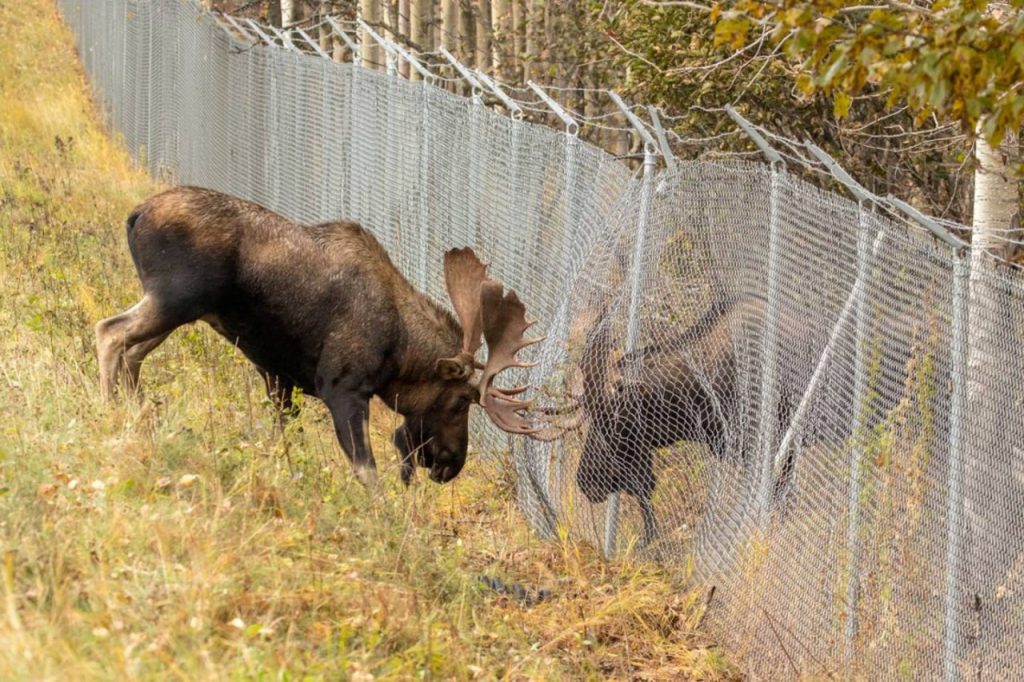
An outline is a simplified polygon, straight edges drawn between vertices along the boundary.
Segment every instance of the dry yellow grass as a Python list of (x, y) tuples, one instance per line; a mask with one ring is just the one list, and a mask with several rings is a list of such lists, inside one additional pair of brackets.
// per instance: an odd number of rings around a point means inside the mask
[[(538, 542), (514, 507), (510, 466), (472, 459), (457, 483), (442, 488), (423, 481), (402, 491), (386, 436), (396, 423), (384, 408), (374, 410), (374, 440), (386, 483), (375, 500), (354, 481), (317, 401), (306, 401), (301, 415), (281, 434), (251, 366), (226, 344), (199, 326), (181, 330), (152, 357), (144, 372), (147, 403), (101, 405), (91, 336), (94, 321), (132, 303), (139, 293), (123, 239), (123, 218), (134, 203), (157, 189), (103, 133), (73, 52), (71, 37), (49, 2), (0, 3), (0, 371), (0, 679), (450, 679), (723, 678), (735, 675), (718, 651), (695, 631), (702, 609), (700, 600), (653, 566), (603, 562), (589, 546)], [(552, 598), (530, 607), (481, 586), (481, 573), (552, 590)]]

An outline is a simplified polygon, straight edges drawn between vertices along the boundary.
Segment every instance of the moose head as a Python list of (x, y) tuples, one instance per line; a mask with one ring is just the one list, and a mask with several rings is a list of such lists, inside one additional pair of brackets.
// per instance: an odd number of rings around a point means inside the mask
[[(425, 408), (402, 411), (407, 420), (394, 432), (393, 442), (402, 454), (402, 481), (409, 483), (415, 463), (430, 470), (429, 479), (439, 483), (450, 481), (461, 472), (467, 455), (469, 411), (472, 404), (479, 404), (497, 427), (509, 433), (529, 435), (535, 431), (523, 414), (531, 403), (518, 398), (528, 387), (501, 388), (494, 383), (498, 375), (509, 368), (534, 366), (515, 358), (520, 350), (544, 339), (526, 339), (523, 334), (535, 323), (526, 321), (525, 307), (513, 290), (506, 291), (502, 283), (487, 276), (486, 267), (469, 247), (447, 251), (444, 260), (444, 271), (447, 290), (462, 330), (461, 347), (454, 355), (437, 359), (434, 365), (434, 380), (422, 387), (429, 395), (415, 402)], [(478, 362), (476, 355), (485, 341), (487, 348), (486, 363)]]

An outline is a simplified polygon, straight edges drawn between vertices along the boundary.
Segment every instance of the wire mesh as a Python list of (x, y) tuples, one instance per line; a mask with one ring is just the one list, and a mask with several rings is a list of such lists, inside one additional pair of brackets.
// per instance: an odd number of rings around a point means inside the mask
[(960, 254), (864, 206), (818, 189), (780, 169), (733, 159), (679, 162), (674, 171), (640, 179), (606, 153), (564, 132), (517, 121), (433, 85), (245, 40), (185, 0), (57, 0), (74, 32), (99, 105), (124, 144), (151, 173), (240, 195), (306, 223), (343, 217), (359, 221), (377, 234), (411, 282), (443, 300), (442, 253), (453, 246), (472, 245), (490, 261), (493, 274), (521, 293), (546, 340), (532, 349), (537, 366), (520, 377), (534, 384), (548, 442), (509, 437), (475, 417), (473, 443), (478, 453), (512, 449), (523, 512), (542, 534), (564, 529), (617, 551), (631, 548), (718, 588), (706, 621), (751, 673), (767, 678), (809, 676), (1010, 679), (1024, 666), (1024, 287), (1020, 277), (980, 255)]

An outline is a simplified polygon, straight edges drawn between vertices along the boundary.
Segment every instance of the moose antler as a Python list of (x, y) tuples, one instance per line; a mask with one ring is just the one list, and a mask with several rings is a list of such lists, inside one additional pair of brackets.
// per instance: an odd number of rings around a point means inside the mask
[(531, 411), (536, 417), (538, 421), (547, 425), (530, 434), (533, 439), (541, 441), (551, 441), (559, 439), (566, 433), (580, 430), (584, 424), (585, 411), (582, 406), (584, 387), (580, 370), (577, 368), (566, 382), (566, 391), (561, 402), (553, 405), (535, 407)]
[(482, 326), (481, 303), (481, 286), (487, 278), (486, 267), (469, 247), (449, 250), (444, 256), (444, 271), (447, 290), (463, 331), (462, 351), (457, 359), (463, 367), (461, 378), (470, 378), (476, 365), (474, 357), (481, 344)]
[[(504, 389), (493, 385), (493, 380), (500, 372), (512, 367), (529, 367), (534, 365), (515, 360), (517, 351), (544, 339), (524, 339), (523, 334), (533, 323), (525, 320), (525, 307), (513, 290), (505, 293), (503, 283), (487, 277), (486, 267), (469, 247), (447, 251), (444, 260), (445, 278), (449, 296), (463, 329), (463, 344), (459, 360), (466, 369), (465, 379), (471, 375), (474, 366), (483, 369), (478, 385), (480, 404), (499, 428), (512, 433), (528, 435), (537, 432), (521, 414), (531, 403), (514, 397), (527, 390), (526, 386)], [(486, 341), (488, 349), (488, 360), (482, 367), (473, 359), (481, 344), (481, 333)]]
[(544, 339), (525, 339), (524, 332), (535, 323), (525, 319), (525, 307), (514, 291), (504, 292), (504, 286), (499, 282), (487, 279), (481, 286), (481, 297), (483, 331), (488, 349), (488, 358), (479, 383), (480, 403), (499, 427), (512, 433), (529, 434), (537, 432), (520, 413), (530, 407), (530, 402), (514, 398), (527, 389), (526, 385), (505, 390), (494, 385), (493, 380), (501, 372), (512, 367), (532, 367), (536, 363), (525, 363), (515, 359), (516, 353), (526, 347), (538, 343)]

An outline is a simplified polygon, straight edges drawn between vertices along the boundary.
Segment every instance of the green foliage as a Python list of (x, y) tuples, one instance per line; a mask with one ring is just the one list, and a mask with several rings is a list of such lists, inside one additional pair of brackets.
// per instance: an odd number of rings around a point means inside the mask
[(982, 0), (942, 0), (932, 3), (896, 3), (870, 4), (832, 0), (786, 0), (771, 4), (753, 0), (732, 1), (715, 24), (715, 43), (739, 48), (749, 43), (753, 30), (768, 30), (771, 42), (782, 49), (804, 75), (799, 84), (805, 93), (821, 92), (837, 96), (836, 116), (845, 116), (849, 107), (839, 103), (872, 87), (885, 92), (888, 106), (906, 102), (919, 125), (933, 114), (958, 122), (964, 134), (973, 135), (977, 129), (991, 145), (997, 146), (1008, 129), (1018, 130), (1024, 122), (1024, 94), (1019, 90), (1024, 80), (1024, 4), (1018, 1), (998, 6)]
[[(684, 5), (631, 0), (604, 4), (593, 16), (610, 37), (627, 93), (634, 101), (656, 104), (673, 116), (670, 124), (682, 138), (698, 140), (678, 150), (683, 157), (708, 151), (754, 151), (755, 147), (719, 109), (729, 103), (751, 121), (794, 140), (810, 139), (831, 154), (864, 186), (879, 194), (895, 193), (934, 214), (962, 221), (969, 220), (970, 208), (970, 145), (969, 138), (943, 127), (943, 121), (891, 106), (882, 84), (865, 81), (858, 90), (836, 86), (855, 69), (866, 72), (885, 56), (881, 47), (870, 45), (859, 51), (829, 50), (830, 41), (842, 40), (843, 22), (818, 22), (811, 2), (776, 5), (736, 2)], [(785, 27), (800, 26), (805, 30), (781, 29), (777, 36), (771, 19)], [(940, 86), (930, 92), (935, 99), (943, 94)]]

